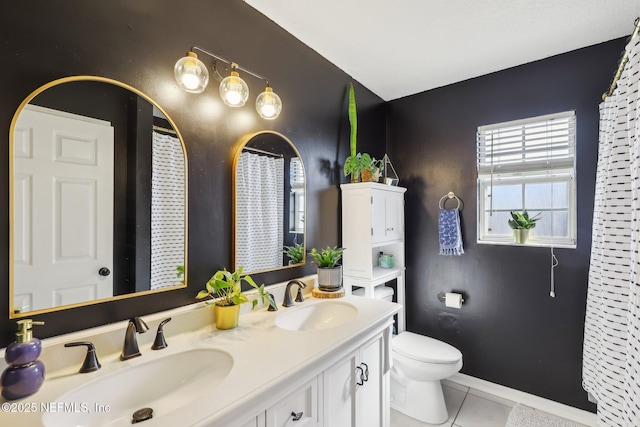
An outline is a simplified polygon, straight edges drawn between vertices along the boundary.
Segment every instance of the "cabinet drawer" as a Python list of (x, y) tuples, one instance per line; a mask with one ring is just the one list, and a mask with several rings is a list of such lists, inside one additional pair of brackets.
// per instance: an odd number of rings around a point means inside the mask
[(319, 426), (320, 420), (319, 414), (318, 393), (318, 376), (309, 381), (309, 382), (287, 396), (271, 407), (267, 409), (266, 414), (267, 421), (266, 426), (269, 427), (312, 427)]

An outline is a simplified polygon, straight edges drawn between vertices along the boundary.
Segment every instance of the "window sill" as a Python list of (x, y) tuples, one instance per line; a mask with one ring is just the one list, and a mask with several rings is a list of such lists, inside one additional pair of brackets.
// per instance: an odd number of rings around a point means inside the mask
[(550, 243), (530, 241), (526, 243), (516, 243), (512, 241), (497, 241), (477, 240), (477, 244), (482, 245), (491, 245), (508, 246), (531, 247), (561, 248), (572, 249), (576, 249), (577, 245), (574, 243), (563, 243), (557, 242), (552, 244)]

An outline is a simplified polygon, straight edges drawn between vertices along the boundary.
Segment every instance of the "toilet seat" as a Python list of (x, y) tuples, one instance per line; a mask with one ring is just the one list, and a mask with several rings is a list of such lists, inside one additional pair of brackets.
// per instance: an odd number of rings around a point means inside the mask
[(418, 361), (439, 364), (454, 363), (462, 359), (462, 353), (454, 347), (448, 344), (438, 340), (418, 334), (410, 332), (403, 332), (392, 339), (392, 350), (405, 357)]

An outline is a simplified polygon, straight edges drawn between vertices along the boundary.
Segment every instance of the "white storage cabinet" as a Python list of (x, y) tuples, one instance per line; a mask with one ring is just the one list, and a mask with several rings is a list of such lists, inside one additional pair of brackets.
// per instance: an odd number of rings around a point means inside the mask
[[(365, 291), (365, 297), (374, 298), (375, 287), (397, 279), (396, 301), (404, 306), (405, 294), (404, 288), (405, 278), (405, 244), (404, 199), (405, 188), (376, 183), (341, 184), (342, 196), (342, 245), (345, 249), (343, 257), (343, 282), (346, 292), (350, 293), (354, 287), (362, 287)], [(380, 252), (393, 255), (394, 268), (382, 268), (377, 265)], [(404, 310), (398, 313), (398, 333), (405, 330)]]

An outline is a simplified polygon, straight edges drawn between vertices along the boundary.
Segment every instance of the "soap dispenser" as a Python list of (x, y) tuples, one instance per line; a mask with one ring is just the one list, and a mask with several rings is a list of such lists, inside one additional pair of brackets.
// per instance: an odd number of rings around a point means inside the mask
[(8, 400), (13, 400), (22, 398), (31, 395), (38, 391), (44, 381), (45, 372), (45, 368), (43, 363), (37, 359), (41, 352), (41, 341), (33, 337), (31, 329), (33, 325), (44, 325), (44, 322), (34, 321), (30, 319), (17, 320), (18, 330), (16, 334), (16, 341), (10, 344), (5, 351), (5, 360), (9, 366), (5, 370), (0, 378), (0, 382), (2, 386), (2, 396)]

